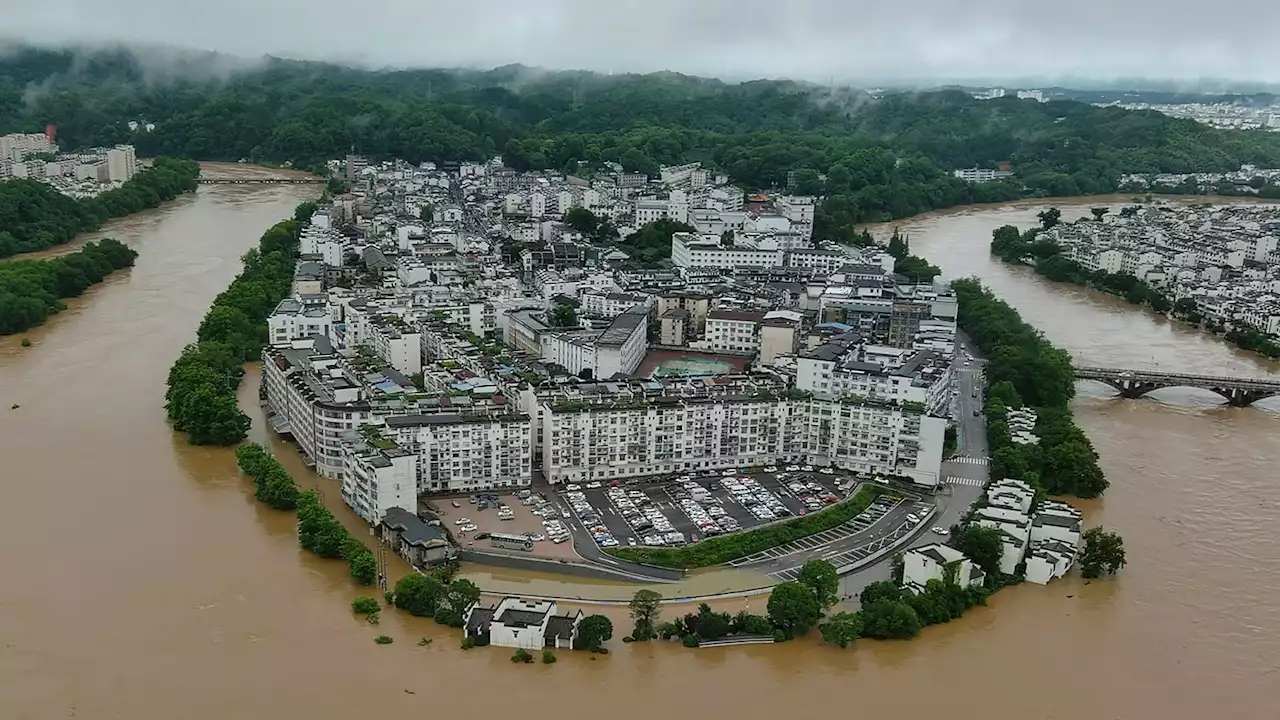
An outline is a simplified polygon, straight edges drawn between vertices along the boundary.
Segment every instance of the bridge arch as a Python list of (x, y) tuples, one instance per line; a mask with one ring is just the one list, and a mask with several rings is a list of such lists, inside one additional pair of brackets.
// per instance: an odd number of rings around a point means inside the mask
[(1182, 387), (1206, 390), (1221, 396), (1230, 406), (1245, 407), (1263, 399), (1280, 395), (1280, 381), (1194, 375), (1088, 367), (1078, 367), (1075, 373), (1077, 379), (1098, 382), (1114, 388), (1125, 398), (1138, 398), (1157, 390), (1175, 387)]

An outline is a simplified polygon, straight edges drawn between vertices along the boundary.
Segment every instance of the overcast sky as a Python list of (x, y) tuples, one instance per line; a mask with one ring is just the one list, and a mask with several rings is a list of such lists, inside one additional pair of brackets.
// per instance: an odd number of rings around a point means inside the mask
[(385, 66), (492, 66), (516, 62), (556, 69), (583, 68), (607, 72), (669, 70), (722, 77), (788, 77), (818, 80), (945, 80), (1040, 77), (1190, 79), (1208, 77), (1280, 82), (1280, 0), (1239, 0), (1206, 4), (1171, 0), (583, 0), (0, 0), (0, 34), (36, 42), (96, 41), (171, 44), (251, 56), (269, 54)]

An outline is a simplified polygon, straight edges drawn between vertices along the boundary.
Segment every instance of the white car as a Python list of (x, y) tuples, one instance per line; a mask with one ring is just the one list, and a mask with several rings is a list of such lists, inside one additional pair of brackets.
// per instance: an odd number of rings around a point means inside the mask
[(800, 466), (791, 465), (784, 468), (788, 472), (795, 472), (800, 470)]
[(818, 472), (828, 475), (835, 475), (835, 470), (831, 468), (821, 468)]
[(910, 522), (915, 523), (919, 522), (919, 518), (914, 514), (909, 514), (908, 513), (907, 518)]
[(459, 526), (471, 523), (472, 521), (469, 519), (464, 517), (459, 519), (455, 520), (455, 525), (459, 525)]
[(931, 529), (936, 535), (945, 536), (949, 535), (949, 530), (940, 526), (936, 526)]
[(566, 510), (561, 510), (560, 514), (562, 518), (568, 519), (572, 516), (571, 515), (570, 511)]
[(568, 484), (566, 487), (567, 490), (572, 491), (578, 491), (582, 488), (577, 484)]
[(634, 547), (637, 545), (637, 540), (634, 538), (628, 538), (628, 542), (627, 540), (629, 546)]
[(586, 484), (586, 489), (598, 489), (602, 487), (601, 483), (597, 481), (593, 481)]
[(461, 526), (460, 531), (465, 532), (472, 532), (477, 530), (477, 526), (473, 524), (468, 524)]
[(778, 471), (778, 467), (774, 466), (767, 466), (762, 469), (766, 472), (770, 473), (774, 473)]
[(814, 471), (814, 466), (810, 465), (803, 465), (805, 466), (801, 466), (801, 470), (805, 472), (810, 472)]

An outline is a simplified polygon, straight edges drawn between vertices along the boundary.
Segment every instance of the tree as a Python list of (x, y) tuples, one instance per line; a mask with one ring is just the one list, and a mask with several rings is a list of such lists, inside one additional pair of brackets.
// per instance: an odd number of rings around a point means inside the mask
[(549, 314), (548, 321), (554, 327), (575, 327), (578, 323), (576, 312), (574, 308), (570, 305), (561, 303), (554, 306)]
[(580, 647), (594, 652), (600, 650), (603, 643), (611, 639), (613, 631), (612, 622), (605, 616), (597, 614), (585, 617), (580, 623), (578, 629), (578, 642)]
[(369, 615), (380, 612), (380, 606), (376, 598), (365, 596), (356, 597), (352, 602), (352, 609), (354, 613), (364, 615)]
[(583, 207), (574, 207), (569, 209), (563, 218), (563, 222), (571, 228), (589, 237), (594, 236), (598, 228), (600, 221), (595, 214), (588, 209)]
[(189, 441), (195, 445), (211, 445), (230, 446), (245, 438), (250, 425), (249, 419), (238, 407), (235, 396), (221, 391), (213, 385), (203, 384), (195, 388), (184, 398), (179, 410), (180, 427), (188, 433)]
[(377, 579), (378, 572), (376, 559), (371, 551), (365, 550), (348, 558), (349, 568), (349, 575), (359, 583), (365, 585), (372, 585)]
[(887, 602), (878, 602), (862, 608), (861, 613), (863, 625), (862, 636), (880, 639), (909, 639), (917, 635), (921, 627), (921, 622), (915, 610), (903, 600)]
[(860, 594), (860, 603), (863, 607), (880, 602), (890, 602), (899, 600), (902, 596), (902, 591), (898, 584), (890, 581), (875, 581), (864, 587)]
[(1116, 533), (1106, 530), (1101, 526), (1096, 526), (1085, 531), (1083, 535), (1084, 546), (1080, 562), (1082, 576), (1086, 578), (1096, 578), (1106, 574), (1114, 574), (1126, 565), (1126, 559), (1122, 538)]
[(652, 639), (655, 635), (657, 626), (660, 616), (660, 606), (662, 595), (652, 590), (643, 589), (636, 592), (629, 604), (630, 614), (635, 622), (632, 636), (635, 641), (643, 641)]
[(839, 577), (834, 565), (827, 561), (819, 559), (810, 559), (804, 563), (796, 580), (810, 588), (824, 610), (836, 604), (839, 599)]
[(696, 626), (697, 635), (700, 639), (711, 640), (718, 640), (729, 634), (732, 629), (732, 619), (728, 613), (713, 611), (707, 603), (700, 603), (696, 623), (688, 623)]
[(432, 204), (429, 203), (419, 206), (419, 218), (425, 223), (431, 223), (434, 219), (435, 210)]
[(822, 615), (822, 607), (815, 593), (806, 585), (793, 581), (786, 581), (774, 587), (767, 604), (768, 617), (778, 629), (782, 630), (787, 637), (796, 637), (804, 634), (816, 624)]
[(1104, 216), (1110, 212), (1110, 209), (1105, 207), (1095, 207), (1090, 210), (1095, 222), (1102, 222)]
[(727, 247), (733, 247), (735, 243), (735, 237), (733, 229), (727, 229), (721, 233), (720, 240), (721, 245)]
[(993, 578), (999, 574), (1003, 549), (1002, 534), (999, 530), (971, 523), (951, 538), (950, 544), (981, 568), (988, 576)]
[(454, 627), (461, 627), (466, 611), (480, 599), (481, 591), (472, 581), (464, 579), (458, 579), (446, 584), (444, 591), (444, 601), (438, 605), (435, 615), (436, 619), (443, 624)]
[(843, 649), (853, 642), (861, 635), (863, 626), (861, 614), (846, 612), (840, 612), (831, 616), (818, 626), (824, 642), (835, 644)]
[(1061, 212), (1056, 208), (1050, 208), (1037, 214), (1042, 229), (1047, 230), (1059, 224), (1061, 219)]
[(434, 615), (444, 594), (444, 585), (436, 578), (414, 572), (400, 579), (395, 585), (393, 599), (395, 607), (405, 610), (416, 616), (430, 617)]
[(905, 237), (900, 234), (899, 230), (896, 226), (887, 246), (887, 252), (896, 259), (901, 260), (905, 258), (910, 254), (909, 249), (909, 244)]

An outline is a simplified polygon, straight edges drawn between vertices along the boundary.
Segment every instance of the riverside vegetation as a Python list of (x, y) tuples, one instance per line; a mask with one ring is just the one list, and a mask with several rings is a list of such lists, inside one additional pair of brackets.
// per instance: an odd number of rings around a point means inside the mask
[[(1064, 100), (1042, 103), (1010, 97), (980, 101), (959, 90), (871, 94), (848, 88), (829, 88), (787, 81), (725, 82), (670, 73), (602, 75), (582, 72), (544, 72), (513, 65), (488, 71), (450, 70), (370, 71), (272, 58), (229, 77), (159, 81), (128, 50), (60, 51), (14, 47), (0, 61), (0, 131), (37, 130), (56, 120), (61, 138), (72, 147), (132, 142), (143, 154), (234, 161), (243, 159), (313, 168), (356, 147), (376, 158), (401, 158), (411, 162), (486, 159), (498, 154), (516, 170), (543, 169), (589, 174), (609, 161), (654, 176), (659, 165), (699, 161), (749, 187), (780, 187), (825, 197), (816, 212), (815, 234), (819, 239), (848, 240), (854, 224), (899, 218), (954, 205), (1035, 197), (1111, 193), (1125, 173), (1228, 171), (1248, 162), (1264, 168), (1280, 166), (1280, 137), (1273, 133), (1219, 130), (1189, 120)], [(969, 185), (951, 176), (952, 168), (990, 167), (1010, 160), (1016, 176), (1006, 181)], [(154, 130), (129, 131), (128, 122), (143, 116), (155, 125)], [(196, 55), (173, 61), (203, 66), (212, 59)], [(29, 85), (48, 89), (26, 103), (22, 100)]]
[(42, 260), (17, 260), (0, 263), (0, 335), (18, 333), (43, 323), (49, 316), (65, 309), (62, 299), (80, 296), (88, 288), (99, 283), (116, 270), (132, 266), (138, 253), (115, 239), (107, 238), (99, 241), (88, 243), (79, 251), (55, 258)]
[[(1134, 305), (1147, 308), (1155, 313), (1194, 324), (1212, 332), (1223, 334), (1228, 341), (1243, 349), (1252, 351), (1273, 359), (1280, 358), (1280, 342), (1264, 333), (1252, 328), (1236, 329), (1206, 322), (1194, 298), (1174, 299), (1130, 273), (1110, 273), (1100, 270), (1092, 271), (1064, 255), (1061, 247), (1052, 240), (1038, 237), (1042, 232), (1060, 223), (1060, 211), (1055, 207), (1039, 213), (1040, 227), (1021, 232), (1015, 226), (1002, 226), (992, 233), (991, 252), (1005, 262), (1030, 266), (1038, 274), (1050, 280), (1094, 288), (1122, 298)], [(1101, 222), (1108, 208), (1093, 208), (1094, 221)], [(1131, 214), (1139, 208), (1133, 206), (1121, 209), (1121, 215)]]
[(197, 445), (233, 445), (245, 438), (250, 420), (238, 407), (236, 394), (245, 362), (259, 359), (267, 340), (266, 319), (275, 306), (290, 292), (302, 219), (314, 212), (315, 203), (303, 203), (295, 210), (295, 219), (277, 223), (262, 235), (257, 248), (250, 249), (241, 257), (243, 269), (226, 290), (217, 296), (197, 331), (197, 342), (186, 347), (169, 372), (165, 406), (175, 429), (186, 433), (190, 443)]
[(69, 242), (78, 234), (98, 229), (106, 220), (124, 216), (155, 207), (184, 193), (194, 191), (198, 185), (199, 167), (195, 162), (157, 156), (151, 168), (143, 170), (117, 188), (109, 190), (94, 198), (76, 199), (64, 195), (50, 185), (29, 179), (12, 179), (0, 183), (0, 258), (40, 250)]
[[(992, 481), (1008, 477), (1024, 480), (1045, 493), (1092, 498), (1102, 495), (1108, 485), (1091, 442), (1075, 423), (1068, 405), (1074, 394), (1074, 373), (1069, 355), (1046, 340), (1041, 333), (1023, 321), (1017, 311), (993, 295), (974, 278), (952, 282), (959, 304), (958, 323), (987, 359), (988, 392), (986, 410)], [(1006, 419), (1008, 410), (1026, 405), (1035, 408), (1038, 414), (1035, 432), (1040, 438), (1039, 444), (1019, 445), (1012, 441)]]

